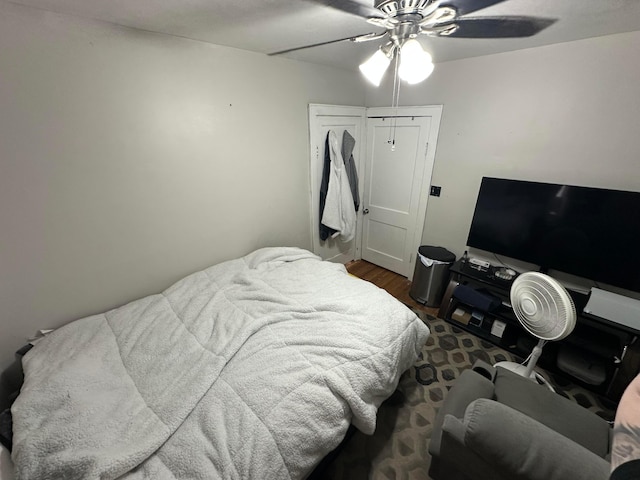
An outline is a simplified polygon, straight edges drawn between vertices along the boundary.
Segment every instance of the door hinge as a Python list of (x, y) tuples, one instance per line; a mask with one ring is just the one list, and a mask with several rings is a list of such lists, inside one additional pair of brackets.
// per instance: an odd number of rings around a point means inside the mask
[(429, 143), (427, 141), (425, 151), (425, 158), (427, 155), (429, 147)]

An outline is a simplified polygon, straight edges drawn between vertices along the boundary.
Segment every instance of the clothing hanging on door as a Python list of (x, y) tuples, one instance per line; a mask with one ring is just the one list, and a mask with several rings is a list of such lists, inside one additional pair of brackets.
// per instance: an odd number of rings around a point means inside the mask
[(329, 153), (330, 163), (324, 208), (321, 214), (321, 223), (333, 231), (332, 238), (339, 236), (345, 243), (354, 239), (356, 227), (356, 212), (354, 206), (354, 202), (349, 181), (337, 136), (333, 130), (328, 131), (326, 149)]
[(359, 209), (360, 202), (358, 182), (358, 176), (355, 162), (353, 156), (353, 150), (356, 142), (347, 130), (344, 130), (342, 144), (342, 155), (354, 203), (356, 213)]
[(320, 240), (324, 241), (333, 236), (337, 231), (323, 224), (322, 222), (329, 182), (331, 164), (329, 148), (329, 135), (328, 133), (325, 142), (323, 171), (320, 189), (319, 216), (319, 232)]

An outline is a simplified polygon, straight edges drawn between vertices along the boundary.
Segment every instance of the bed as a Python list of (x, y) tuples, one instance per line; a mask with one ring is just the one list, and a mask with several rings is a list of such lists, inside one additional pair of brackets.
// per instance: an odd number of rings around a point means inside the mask
[(22, 361), (26, 379), (13, 406), (13, 466), (18, 479), (158, 478), (304, 479), (327, 453), (338, 445), (351, 424), (366, 434), (375, 431), (377, 407), (394, 392), (401, 374), (412, 365), (429, 334), (428, 328), (406, 306), (370, 283), (349, 276), (342, 265), (325, 262), (306, 250), (285, 247), (260, 249), (244, 257), (219, 264), (184, 278), (160, 294), (146, 297), (100, 315), (80, 319), (54, 331), (28, 352)]

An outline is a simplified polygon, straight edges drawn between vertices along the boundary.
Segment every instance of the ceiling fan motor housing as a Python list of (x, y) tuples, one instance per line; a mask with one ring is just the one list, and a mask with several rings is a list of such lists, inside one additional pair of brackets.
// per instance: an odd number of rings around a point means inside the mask
[(383, 0), (375, 2), (375, 7), (389, 17), (395, 17), (403, 15), (418, 14), (424, 17), (428, 15), (438, 7), (438, 1), (434, 0)]
[(420, 27), (415, 23), (407, 22), (405, 23), (401, 23), (397, 25), (391, 30), (389, 32), (390, 38), (395, 45), (401, 47), (404, 40), (411, 38), (415, 38), (419, 35), (420, 31)]

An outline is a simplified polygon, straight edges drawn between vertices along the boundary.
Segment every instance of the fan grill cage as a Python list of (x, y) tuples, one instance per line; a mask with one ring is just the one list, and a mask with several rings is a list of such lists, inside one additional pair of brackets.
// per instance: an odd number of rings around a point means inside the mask
[(566, 337), (574, 329), (577, 315), (573, 301), (564, 287), (558, 282), (549, 276), (536, 272), (528, 272), (519, 276), (514, 282), (510, 291), (510, 296), (515, 315), (526, 330), (533, 335), (544, 340), (560, 340)]

